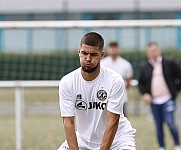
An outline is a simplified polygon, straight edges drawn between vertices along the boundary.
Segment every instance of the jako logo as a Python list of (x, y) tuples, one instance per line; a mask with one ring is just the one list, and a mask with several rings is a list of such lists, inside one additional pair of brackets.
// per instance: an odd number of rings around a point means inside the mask
[[(104, 110), (106, 107), (107, 103), (97, 102), (89, 102), (88, 104), (82, 100), (82, 95), (80, 94), (78, 94), (76, 100), (77, 98), (75, 105), (75, 106), (78, 110), (82, 110), (93, 109)], [(101, 100), (105, 100), (107, 98), (107, 94), (105, 94), (106, 92), (102, 90), (100, 90), (98, 94), (99, 94), (99, 99)]]
[(77, 100), (75, 106), (78, 110), (83, 110), (92, 109), (105, 110), (106, 106), (106, 103), (96, 102), (89, 102), (87, 107), (87, 105), (84, 101), (80, 100)]
[(89, 106), (88, 109), (95, 109), (104, 110), (106, 106), (106, 103), (96, 102), (89, 102)]

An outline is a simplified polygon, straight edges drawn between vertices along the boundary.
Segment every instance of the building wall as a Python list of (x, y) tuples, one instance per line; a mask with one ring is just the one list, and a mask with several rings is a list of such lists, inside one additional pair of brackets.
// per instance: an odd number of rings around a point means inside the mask
[[(127, 0), (94, 0), (90, 1), (80, 0), (53, 0), (53, 4), (51, 0), (39, 0), (35, 1), (29, 0), (0, 0), (0, 21), (8, 21), (51, 20), (115, 20), (125, 19), (123, 20), (132, 19), (181, 19), (181, 0), (176, 0)], [(163, 48), (174, 48), (181, 49), (181, 28), (156, 28), (144, 29), (146, 28), (136, 29), (132, 28), (126, 29), (104, 29), (70, 29), (66, 30), (60, 29), (43, 29), (17, 30), (13, 29), (9, 30), (4, 30), (0, 29), (0, 51), (7, 52), (21, 52), (25, 53), (30, 52), (48, 52), (64, 50), (74, 50), (78, 48), (81, 36), (89, 31), (96, 31), (101, 33), (104, 37), (107, 45), (111, 40), (117, 40), (123, 49), (128, 50), (140, 49), (144, 50), (147, 43), (151, 41), (158, 41)]]
[(79, 13), (88, 12), (119, 12), (117, 11), (126, 12), (132, 12), (136, 10), (134, 9), (138, 9), (141, 11), (176, 11), (181, 9), (181, 1), (179, 0), (110, 0), (90, 0), (92, 1), (84, 0), (35, 0), (37, 1), (29, 0), (0, 0), (1, 7), (0, 12), (1, 13), (52, 13), (57, 12), (61, 13), (66, 11), (67, 12), (72, 13), (81, 12)]

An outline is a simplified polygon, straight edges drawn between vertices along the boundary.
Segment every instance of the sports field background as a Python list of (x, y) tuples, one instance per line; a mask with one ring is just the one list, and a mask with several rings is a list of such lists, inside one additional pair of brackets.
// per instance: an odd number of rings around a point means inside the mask
[[(59, 114), (58, 89), (56, 88), (26, 88), (24, 91), (25, 98), (24, 105), (24, 109), (22, 127), (22, 138), (23, 150), (56, 150), (59, 146), (64, 140), (64, 134), (63, 130), (62, 121)], [(132, 123), (133, 127), (137, 129), (136, 138), (137, 146), (137, 150), (157, 150), (157, 145), (154, 130), (154, 125), (152, 119), (152, 117), (149, 112), (149, 107), (144, 104), (143, 103), (137, 90), (137, 88), (132, 88), (129, 92), (129, 103), (128, 105), (129, 119)], [(4, 88), (0, 90), (0, 150), (15, 150), (15, 129), (14, 98), (14, 89)], [(173, 150), (173, 143), (168, 128), (165, 128), (166, 134), (165, 138), (167, 142), (167, 150)], [(181, 129), (181, 120), (180, 116), (181, 112), (180, 110), (181, 106), (181, 97), (177, 101), (178, 106), (177, 113), (177, 120), (179, 128)]]
[[(179, 0), (157, 0), (147, 1), (143, 0), (121, 1), (112, 1), (108, 0), (100, 1), (95, 0), (82, 2), (82, 0), (56, 0), (52, 2), (51, 0), (0, 0), (0, 24), (8, 23), (6, 21), (15, 21), (10, 28), (6, 28), (0, 27), (0, 81), (12, 81), (57, 80), (69, 72), (80, 66), (77, 51), (82, 36), (89, 31), (95, 31), (101, 34), (105, 40), (105, 50), (109, 42), (116, 40), (119, 44), (121, 48), (121, 56), (126, 59), (132, 64), (134, 72), (133, 79), (138, 79), (140, 66), (146, 58), (146, 46), (149, 42), (154, 41), (158, 42), (163, 51), (163, 56), (167, 56), (172, 58), (181, 66), (181, 26), (171, 26), (168, 24), (181, 20), (181, 5), (177, 5)], [(22, 112), (22, 150), (56, 150), (65, 139), (62, 122), (60, 115), (58, 96), (58, 88), (24, 88), (24, 100)], [(137, 150), (158, 150), (155, 136), (154, 125), (148, 106), (143, 103), (136, 87), (129, 91), (128, 115), (133, 127), (137, 129), (136, 138), (137, 146)], [(83, 23), (80, 27), (53, 28), (54, 23), (45, 28), (43, 26), (39, 28), (34, 27), (30, 28), (16, 28), (15, 26), (21, 21), (34, 21), (74, 21), (85, 20), (89, 21), (114, 20), (143, 20), (165, 20), (164, 26), (155, 26), (154, 23), (149, 27), (138, 26), (133, 28), (132, 23), (126, 27), (88, 27), (82, 28)], [(15, 150), (15, 88), (0, 88), (0, 150)], [(177, 101), (177, 123), (181, 132), (181, 93)], [(165, 129), (166, 133), (165, 137), (167, 142), (167, 146), (166, 150), (173, 150), (174, 145), (167, 127)], [(174, 19), (169, 22), (165, 21), (168, 19)]]

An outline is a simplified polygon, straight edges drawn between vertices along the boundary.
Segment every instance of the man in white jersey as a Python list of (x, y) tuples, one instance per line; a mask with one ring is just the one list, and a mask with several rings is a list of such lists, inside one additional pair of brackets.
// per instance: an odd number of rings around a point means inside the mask
[(125, 81), (126, 86), (125, 95), (125, 103), (123, 109), (124, 115), (127, 116), (127, 104), (128, 100), (127, 91), (130, 87), (130, 82), (132, 78), (133, 72), (132, 66), (130, 62), (120, 56), (120, 51), (119, 44), (115, 41), (111, 42), (110, 41), (107, 51), (108, 56), (106, 57), (101, 61), (102, 65), (103, 65), (115, 71), (122, 76)]
[(70, 73), (62, 78), (60, 82), (59, 89), (60, 107), (66, 138), (67, 139), (59, 148), (59, 150), (135, 150), (135, 129), (133, 129), (129, 121), (125, 118), (123, 113), (124, 95), (125, 85), (124, 87), (124, 82), (121, 76), (115, 72), (108, 69), (100, 65), (100, 60), (104, 57), (104, 53), (103, 49), (104, 43), (102, 36), (94, 32), (87, 33), (81, 40), (80, 47), (78, 51), (81, 67)]

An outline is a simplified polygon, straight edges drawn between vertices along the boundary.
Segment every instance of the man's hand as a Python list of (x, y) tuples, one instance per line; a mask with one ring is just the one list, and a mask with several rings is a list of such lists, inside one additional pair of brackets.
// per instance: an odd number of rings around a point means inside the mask
[(77, 138), (75, 132), (75, 130), (74, 117), (63, 117), (63, 122), (65, 131), (66, 137), (69, 147), (70, 150), (79, 150), (78, 145)]
[(143, 95), (143, 100), (146, 104), (150, 104), (152, 100), (152, 96), (150, 94), (146, 93)]
[(104, 134), (100, 148), (100, 150), (109, 150), (111, 146), (116, 133), (118, 127), (119, 119), (120, 115), (116, 114), (113, 113), (108, 111), (107, 114), (107, 124)]

